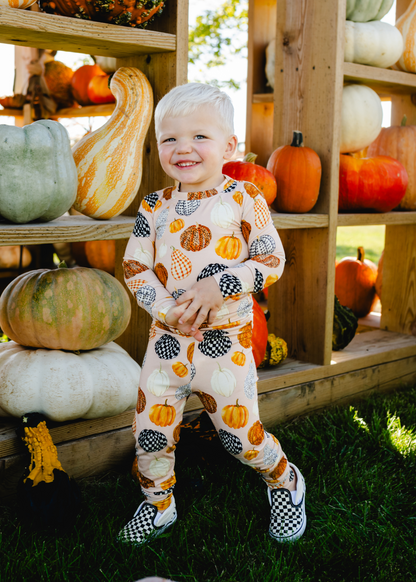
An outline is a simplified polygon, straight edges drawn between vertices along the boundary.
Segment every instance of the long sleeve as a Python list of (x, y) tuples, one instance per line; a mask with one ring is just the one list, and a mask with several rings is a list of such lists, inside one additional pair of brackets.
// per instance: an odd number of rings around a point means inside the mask
[(158, 193), (151, 193), (144, 198), (139, 209), (132, 234), (127, 245), (123, 261), (124, 277), (126, 284), (136, 299), (139, 306), (143, 308), (154, 318), (164, 323), (164, 318), (169, 309), (177, 304), (175, 300), (165, 287), (167, 276), (166, 268), (161, 264), (154, 265), (155, 257), (155, 244), (157, 233), (157, 225), (155, 226), (154, 214), (161, 205)]
[(260, 192), (255, 186), (249, 183), (244, 183), (245, 192), (243, 197), (241, 219), (241, 228), (243, 236), (248, 246), (249, 256), (247, 260), (236, 266), (227, 268), (226, 272), (218, 273), (214, 275), (224, 298), (241, 293), (256, 293), (276, 282), (283, 273), (285, 261), (285, 253), (279, 236), (273, 224), (267, 204)]

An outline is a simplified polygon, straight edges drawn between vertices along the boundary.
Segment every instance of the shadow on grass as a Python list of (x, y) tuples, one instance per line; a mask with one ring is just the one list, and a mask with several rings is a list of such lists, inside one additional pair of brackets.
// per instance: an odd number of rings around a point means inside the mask
[(258, 475), (228, 455), (214, 443), (196, 443), (191, 447), (178, 448), (176, 499), (179, 519), (173, 527), (152, 543), (140, 548), (116, 544), (115, 539), (118, 531), (132, 515), (141, 499), (140, 491), (127, 472), (80, 481), (84, 500), (82, 511), (73, 530), (60, 538), (23, 528), (16, 519), (16, 506), (0, 509), (0, 579), (5, 581), (94, 581), (131, 582), (146, 576), (157, 575), (181, 582), (240, 582), (376, 581), (415, 580), (416, 553), (414, 541), (416, 534), (416, 485), (414, 428), (416, 424), (416, 389), (399, 391), (389, 396), (376, 396), (352, 406), (336, 408), (277, 427), (272, 431), (279, 438), (288, 457), (300, 468), (306, 479), (308, 524), (304, 537), (295, 544), (278, 544), (267, 536), (269, 513), (265, 487)]

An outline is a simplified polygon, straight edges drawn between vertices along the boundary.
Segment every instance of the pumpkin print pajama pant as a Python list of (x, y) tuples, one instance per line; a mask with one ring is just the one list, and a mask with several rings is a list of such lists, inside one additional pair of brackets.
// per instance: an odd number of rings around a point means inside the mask
[[(270, 488), (284, 487), (291, 474), (287, 460), (277, 439), (264, 430), (259, 417), (257, 390), (257, 374), (251, 347), (252, 325), (252, 292), (257, 292), (278, 280), (284, 268), (284, 252), (264, 198), (254, 185), (225, 178), (220, 187), (204, 192), (182, 192), (172, 187), (147, 195), (141, 203), (132, 235), (127, 246), (123, 263), (126, 284), (140, 305), (153, 316), (146, 355), (142, 369), (133, 431), (136, 439), (137, 461), (137, 475), (146, 498), (161, 510), (169, 506), (175, 481), (174, 464), (182, 417), (187, 398), (192, 392), (197, 395), (210, 416), (225, 450), (259, 472)], [(213, 324), (200, 326), (204, 341), (200, 342), (166, 325), (164, 318), (169, 309), (176, 304), (176, 298), (198, 281), (209, 276), (214, 277), (225, 300)]]

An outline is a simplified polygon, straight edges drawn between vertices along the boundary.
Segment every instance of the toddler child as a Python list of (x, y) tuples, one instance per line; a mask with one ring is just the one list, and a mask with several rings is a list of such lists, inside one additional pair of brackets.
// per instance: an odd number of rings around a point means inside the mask
[(138, 476), (145, 498), (130, 521), (119, 533), (120, 540), (136, 544), (161, 533), (177, 519), (173, 493), (175, 482), (175, 450), (187, 397), (194, 392), (207, 411), (226, 450), (259, 473), (266, 484), (271, 511), (269, 534), (278, 541), (294, 541), (302, 535), (306, 526), (304, 479), (296, 466), (288, 462), (277, 439), (265, 431), (259, 419), (256, 370), (251, 347), (252, 325), (252, 293), (258, 292), (278, 280), (283, 271), (285, 258), (281, 242), (272, 222), (267, 204), (258, 189), (252, 183), (236, 181), (222, 174), (223, 162), (232, 158), (238, 145), (233, 126), (234, 110), (229, 96), (212, 86), (194, 82), (174, 88), (158, 104), (155, 113), (155, 125), (160, 160), (163, 170), (179, 185), (149, 194), (142, 201), (123, 262), (126, 283), (138, 302), (153, 318), (147, 350), (143, 363), (133, 430), (136, 440)]

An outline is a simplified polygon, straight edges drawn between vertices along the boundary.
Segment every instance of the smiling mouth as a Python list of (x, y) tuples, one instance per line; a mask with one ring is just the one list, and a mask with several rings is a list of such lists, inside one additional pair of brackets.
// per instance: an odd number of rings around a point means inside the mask
[(182, 168), (192, 167), (199, 164), (199, 162), (179, 162), (175, 164), (177, 167)]

